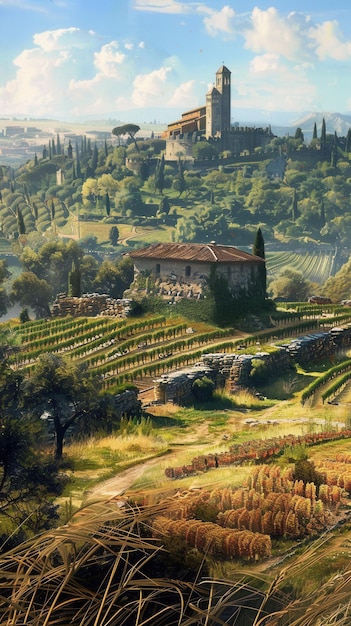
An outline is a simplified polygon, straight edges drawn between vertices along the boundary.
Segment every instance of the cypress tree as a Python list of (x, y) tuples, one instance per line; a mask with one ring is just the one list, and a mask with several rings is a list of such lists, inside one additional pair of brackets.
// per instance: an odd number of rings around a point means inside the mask
[(324, 117), (322, 121), (321, 136), (321, 143), (324, 144), (326, 143), (326, 126), (325, 119)]
[(36, 203), (33, 202), (32, 205), (34, 216), (35, 220), (39, 219), (38, 218), (38, 209)]
[(71, 140), (69, 140), (69, 142), (67, 150), (68, 158), (71, 159), (73, 158), (73, 150), (71, 142)]
[(51, 141), (52, 147), (52, 156), (56, 156), (57, 153), (56, 148), (55, 141), (53, 137)]
[(315, 121), (314, 125), (313, 134), (313, 139), (317, 139), (318, 138), (317, 133), (317, 125)]
[(109, 239), (112, 246), (117, 246), (119, 235), (119, 231), (117, 227), (116, 226), (112, 226), (109, 232)]
[(164, 160), (164, 156), (163, 154), (161, 158), (157, 163), (155, 174), (155, 189), (159, 191), (160, 191), (161, 195), (163, 194), (163, 190), (165, 185), (164, 176), (164, 170), (165, 164)]
[(95, 142), (93, 150), (92, 161), (91, 166), (94, 172), (94, 174), (98, 164), (98, 151), (96, 143)]
[(79, 180), (82, 176), (80, 162), (79, 153), (77, 143), (76, 146), (76, 175)]
[(108, 155), (108, 148), (106, 139), (105, 137), (104, 145), (105, 157), (109, 156)]
[(52, 158), (52, 150), (51, 143), (49, 140), (49, 160), (53, 159)]
[(61, 155), (62, 151), (61, 148), (60, 137), (58, 133), (57, 132), (56, 145), (56, 151), (57, 155)]
[(252, 250), (253, 255), (258, 256), (264, 259), (265, 259), (265, 252), (264, 239), (262, 233), (261, 228), (258, 228), (256, 233), (255, 240), (253, 246), (253, 252)]
[(55, 208), (54, 201), (52, 198), (51, 205), (51, 219), (54, 220), (55, 216)]
[(38, 158), (36, 153), (35, 152), (34, 163), (35, 168), (38, 164)]
[(69, 283), (68, 288), (69, 294), (73, 297), (81, 297), (81, 272), (79, 266), (78, 260), (72, 260), (72, 268), (69, 274)]
[(106, 192), (105, 199), (105, 204), (106, 214), (109, 218), (110, 214), (110, 200), (108, 192)]
[[(253, 296), (258, 298), (259, 300), (263, 300), (266, 298), (267, 280), (266, 264), (262, 262), (259, 266), (257, 270), (257, 279), (253, 278), (254, 283), (254, 287)], [(253, 246), (253, 254), (265, 260), (265, 252), (264, 239), (262, 233), (261, 228), (258, 228), (256, 233), (255, 240)]]
[(184, 192), (186, 187), (185, 183), (184, 174), (184, 169), (182, 160), (178, 157), (178, 171), (177, 180), (178, 184), (179, 198), (183, 192)]
[(42, 156), (43, 159), (47, 159), (48, 157), (48, 151), (46, 145), (44, 145)]
[(349, 128), (348, 131), (347, 136), (346, 147), (346, 151), (348, 154), (351, 150), (351, 128)]
[(325, 208), (323, 199), (322, 198), (320, 209), (320, 220), (321, 228), (323, 228), (324, 227), (326, 223)]
[(17, 223), (19, 235), (23, 235), (27, 232), (26, 231), (25, 225), (22, 213), (19, 207), (17, 209)]
[(294, 223), (299, 216), (297, 194), (296, 190), (294, 188), (292, 207), (292, 220)]

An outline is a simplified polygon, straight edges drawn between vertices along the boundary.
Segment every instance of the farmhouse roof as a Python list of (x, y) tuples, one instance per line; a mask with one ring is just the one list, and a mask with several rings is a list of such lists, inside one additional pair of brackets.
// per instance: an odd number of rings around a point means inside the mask
[(162, 260), (165, 259), (188, 261), (193, 261), (211, 263), (232, 263), (241, 262), (262, 263), (266, 262), (262, 258), (240, 250), (232, 246), (215, 244), (215, 243), (206, 244), (192, 243), (156, 243), (141, 249), (133, 251), (129, 253), (132, 258), (145, 258)]

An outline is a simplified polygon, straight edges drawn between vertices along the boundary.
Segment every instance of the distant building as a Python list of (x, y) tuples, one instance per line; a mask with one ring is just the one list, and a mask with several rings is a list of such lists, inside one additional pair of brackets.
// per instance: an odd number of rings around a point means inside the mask
[(201, 298), (204, 287), (208, 285), (208, 279), (213, 268), (225, 277), (232, 292), (248, 292), (253, 280), (260, 275), (260, 270), (265, 261), (261, 258), (240, 250), (232, 246), (215, 244), (183, 243), (157, 243), (129, 253), (134, 263), (134, 282), (131, 286), (131, 293), (138, 282), (139, 275), (152, 278), (159, 295), (176, 300), (182, 298)]
[(180, 156), (192, 157), (192, 149), (195, 142), (205, 139), (214, 143), (219, 152), (228, 150), (233, 154), (238, 155), (245, 150), (252, 152), (255, 148), (263, 146), (270, 141), (273, 136), (270, 128), (238, 127), (231, 128), (231, 72), (224, 64), (216, 71), (215, 83), (206, 94), (206, 104), (183, 113), (181, 119), (169, 124), (164, 134), (166, 141), (166, 147), (165, 158), (169, 160), (176, 159)]

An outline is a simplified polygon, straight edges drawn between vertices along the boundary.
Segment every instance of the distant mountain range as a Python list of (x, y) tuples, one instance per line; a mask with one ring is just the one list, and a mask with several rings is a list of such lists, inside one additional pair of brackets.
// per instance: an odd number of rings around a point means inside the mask
[(325, 120), (327, 133), (332, 134), (336, 132), (339, 137), (346, 136), (348, 131), (351, 126), (351, 115), (348, 115), (335, 112), (304, 112), (299, 115), (295, 113), (279, 112), (260, 113), (256, 110), (244, 111), (236, 110), (237, 117), (239, 126), (266, 126), (270, 125), (274, 134), (279, 136), (294, 135), (298, 126), (303, 132), (306, 140), (310, 140), (313, 134), (314, 124), (317, 123), (317, 133), (320, 133), (323, 117)]

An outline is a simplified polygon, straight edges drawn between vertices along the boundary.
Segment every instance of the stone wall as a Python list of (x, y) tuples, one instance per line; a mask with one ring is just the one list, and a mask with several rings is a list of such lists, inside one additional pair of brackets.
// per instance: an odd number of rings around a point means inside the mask
[(297, 363), (305, 364), (335, 353), (351, 345), (351, 326), (333, 328), (328, 332), (323, 332), (303, 336), (293, 340), (288, 344), (277, 346), (273, 352), (261, 352), (254, 355), (249, 354), (225, 353), (211, 353), (203, 355), (200, 362), (193, 367), (166, 374), (155, 380), (155, 401), (163, 403), (170, 402), (180, 404), (191, 397), (191, 386), (196, 379), (206, 376), (213, 380), (217, 388), (224, 388), (233, 394), (241, 388), (251, 388), (250, 373), (252, 369), (252, 361), (258, 359), (263, 360), (268, 370), (268, 375), (273, 376), (287, 372)]
[(138, 390), (127, 390), (115, 395), (114, 400), (115, 400), (114, 404), (117, 417), (121, 417), (127, 415), (133, 416), (135, 415), (139, 415), (141, 411), (141, 402), (138, 398)]
[(52, 315), (58, 317), (63, 317), (67, 316), (78, 317), (104, 315), (108, 316), (125, 317), (129, 315), (131, 301), (127, 299), (114, 299), (105, 294), (93, 294), (80, 297), (69, 297), (64, 294), (58, 294), (52, 306)]

